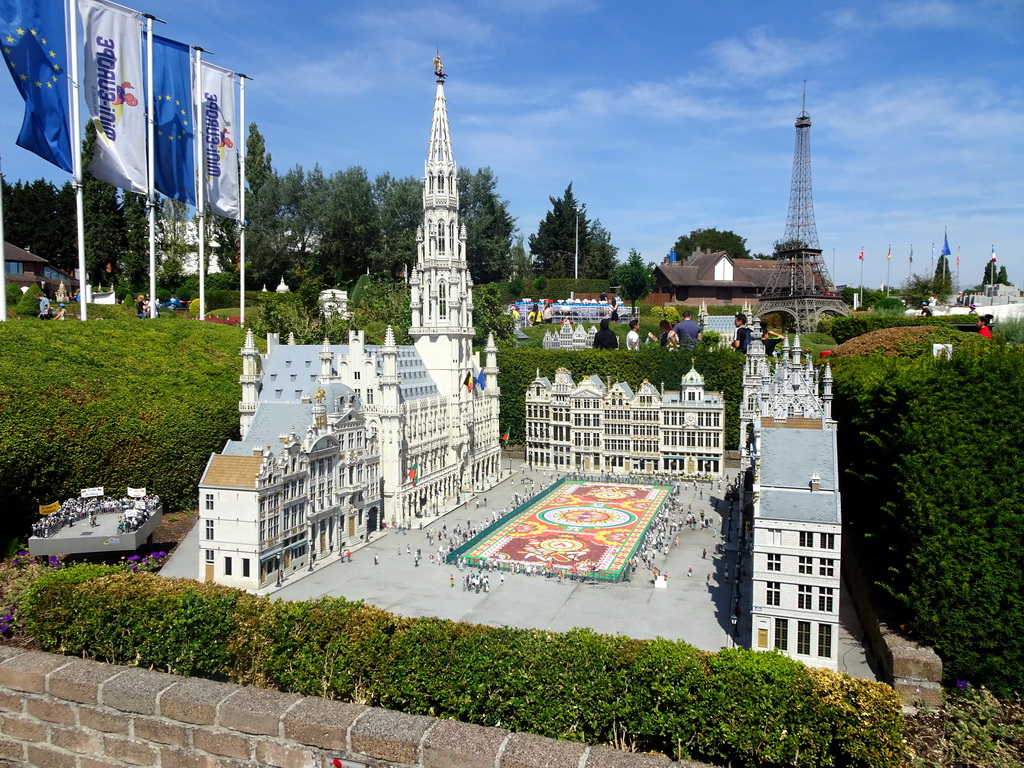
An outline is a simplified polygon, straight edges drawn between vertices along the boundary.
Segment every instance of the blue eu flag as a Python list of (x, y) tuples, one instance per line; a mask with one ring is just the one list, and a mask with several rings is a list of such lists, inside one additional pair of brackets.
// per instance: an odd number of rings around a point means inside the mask
[(189, 46), (155, 35), (153, 39), (154, 115), (154, 185), (159, 192), (170, 198), (192, 205), (196, 204), (194, 160), (194, 128), (191, 77), (191, 56)]
[(72, 172), (72, 145), (69, 118), (65, 8), (64, 0), (0, 0), (0, 48), (7, 66), (25, 102), (25, 111), (22, 127), (16, 143), (68, 172)]

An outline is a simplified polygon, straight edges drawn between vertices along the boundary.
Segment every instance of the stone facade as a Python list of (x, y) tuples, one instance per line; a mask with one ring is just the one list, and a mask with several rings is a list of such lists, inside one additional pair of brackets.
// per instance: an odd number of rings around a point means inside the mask
[(750, 494), (745, 512), (749, 534), (746, 539), (751, 566), (750, 646), (757, 651), (776, 649), (809, 665), (838, 669), (839, 607), (841, 580), (841, 524), (836, 423), (831, 417), (831, 372), (826, 363), (820, 378), (808, 356), (803, 356), (798, 335), (792, 347), (786, 341), (778, 358), (768, 358), (755, 325), (744, 371), (744, 393), (741, 408), (741, 434), (749, 435), (743, 454), (747, 475), (744, 486)]
[(526, 733), (407, 714), (348, 703), (267, 690), (0, 646), (0, 764), (52, 768), (127, 768), (131, 766), (160, 766), (164, 768), (336, 768), (388, 768), (703, 768), (691, 761), (673, 762), (662, 756), (633, 754), (605, 747), (553, 740)]
[(526, 391), (526, 460), (532, 467), (553, 468), (558, 471), (622, 474), (708, 474), (721, 477), (723, 469), (724, 401), (721, 393), (704, 391), (704, 378), (693, 369), (683, 378), (679, 391), (659, 390), (646, 379), (635, 393), (624, 381), (606, 386), (598, 376), (590, 376), (576, 384), (567, 368), (559, 368), (553, 382), (538, 375)]

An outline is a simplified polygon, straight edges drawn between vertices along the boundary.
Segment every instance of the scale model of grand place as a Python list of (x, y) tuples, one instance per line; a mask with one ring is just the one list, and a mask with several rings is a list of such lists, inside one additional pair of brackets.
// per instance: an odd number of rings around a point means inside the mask
[(471, 347), (474, 336), (472, 284), (466, 260), (466, 230), (458, 221), (459, 200), (444, 91), (444, 74), (436, 59), (437, 84), (423, 192), (424, 222), (417, 231), (418, 261), (410, 276), (412, 346), (397, 346), (390, 326), (382, 344), (368, 344), (362, 331), (350, 333), (348, 345), (294, 345), (269, 337), (265, 356), (259, 353), (250, 331), (242, 351), (240, 438), (210, 458), (199, 486), (200, 579), (251, 590), (267, 587), (310, 565), (318, 557), (336, 556), (384, 525), (403, 524), (452, 509), (469, 491), (487, 489), (501, 478), (497, 349), (491, 337), (480, 361), (475, 361)]
[(567, 472), (590, 472), (620, 474), (682, 473), (721, 476), (723, 469), (724, 437), (724, 400), (721, 393), (705, 391), (705, 379), (693, 368), (682, 378), (680, 390), (666, 392), (663, 384), (660, 390), (645, 379), (635, 392), (625, 381), (606, 385), (597, 375), (587, 376), (577, 385), (566, 368), (556, 370), (554, 383), (538, 374), (526, 392), (526, 459), (531, 466)]

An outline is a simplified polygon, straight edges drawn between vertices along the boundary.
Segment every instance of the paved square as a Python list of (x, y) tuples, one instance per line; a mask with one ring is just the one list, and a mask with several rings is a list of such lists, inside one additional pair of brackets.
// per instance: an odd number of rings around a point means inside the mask
[(540, 567), (546, 570), (561, 570), (603, 580), (618, 580), (622, 578), (641, 545), (648, 529), (663, 506), (670, 490), (668, 486), (563, 480), (529, 502), (522, 511), (505, 521), (479, 541), (472, 544), (461, 553), (467, 563), (474, 566), (486, 563), (504, 569), (515, 565)]

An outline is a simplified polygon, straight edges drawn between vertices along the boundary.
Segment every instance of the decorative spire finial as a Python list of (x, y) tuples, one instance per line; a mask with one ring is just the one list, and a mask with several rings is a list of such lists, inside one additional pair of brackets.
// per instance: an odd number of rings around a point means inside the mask
[(442, 83), (447, 76), (443, 71), (443, 66), (439, 51), (436, 51), (436, 54), (433, 60), (434, 72), (438, 79), (438, 83)]

